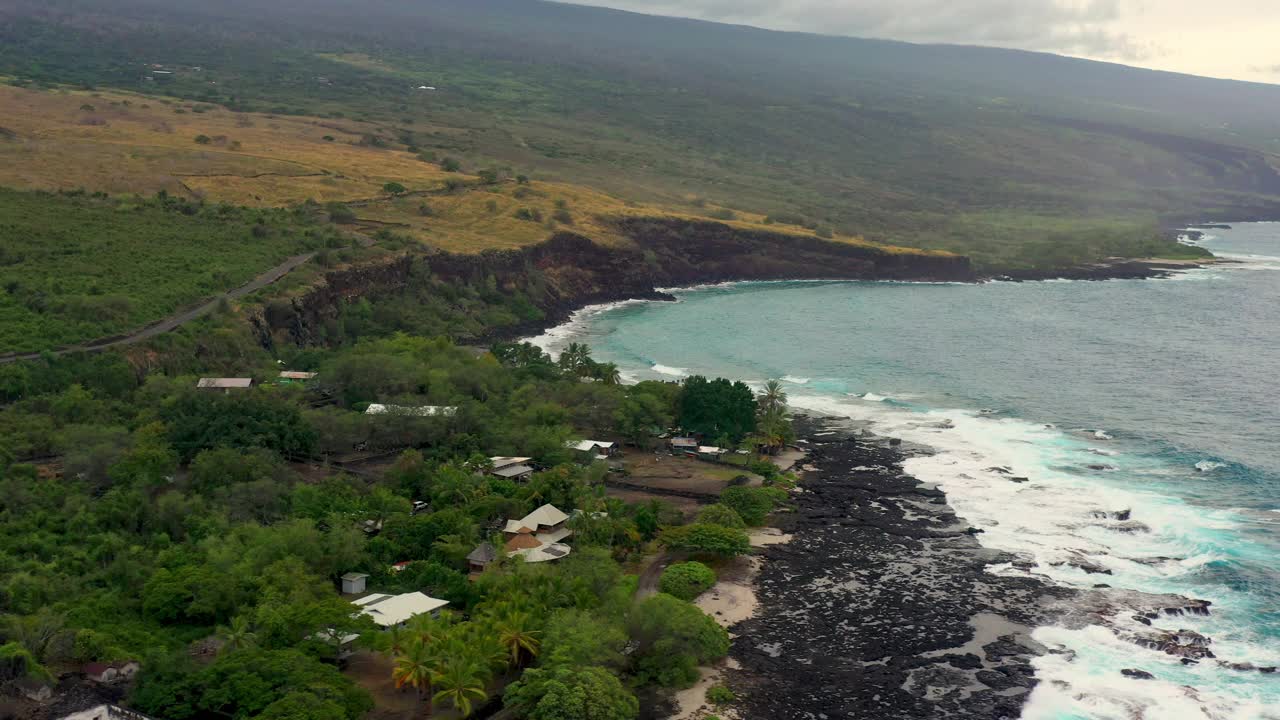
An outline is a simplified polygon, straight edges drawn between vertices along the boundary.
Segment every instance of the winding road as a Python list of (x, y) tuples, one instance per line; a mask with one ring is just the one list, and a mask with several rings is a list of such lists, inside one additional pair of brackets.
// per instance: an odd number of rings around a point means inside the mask
[[(56, 356), (80, 352), (96, 352), (140, 342), (171, 331), (186, 323), (208, 314), (217, 308), (223, 300), (234, 300), (272, 284), (311, 259), (316, 254), (312, 252), (290, 257), (280, 264), (264, 272), (245, 284), (209, 299), (193, 307), (149, 324), (129, 334), (103, 338), (86, 343), (63, 347), (51, 352)], [(42, 351), (0, 356), (0, 364), (41, 358)]]

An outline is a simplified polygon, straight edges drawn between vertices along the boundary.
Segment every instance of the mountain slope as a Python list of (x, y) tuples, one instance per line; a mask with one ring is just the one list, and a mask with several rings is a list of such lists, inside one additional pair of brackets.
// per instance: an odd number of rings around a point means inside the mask
[(905, 245), (957, 250), (990, 267), (1042, 266), (1076, 261), (1100, 248), (1123, 253), (1125, 242), (1148, 239), (1157, 223), (1192, 217), (1280, 217), (1280, 163), (1274, 154), (1280, 134), (1280, 87), (1199, 78), (1024, 52), (804, 35), (525, 0), (345, 3), (334, 0), (297, 0), (263, 6), (242, 0), (215, 3), (82, 0), (11, 1), (0, 34), (0, 71), (33, 81), (103, 85), (201, 99), (237, 108), (374, 120), (394, 124), (406, 145), (591, 186), (637, 200), (677, 203), (691, 196)]

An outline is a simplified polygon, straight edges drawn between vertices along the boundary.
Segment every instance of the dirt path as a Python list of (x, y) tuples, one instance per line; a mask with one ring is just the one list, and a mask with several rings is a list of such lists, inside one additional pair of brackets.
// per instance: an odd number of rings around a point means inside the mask
[[(215, 310), (222, 300), (234, 300), (272, 284), (312, 258), (316, 253), (307, 253), (290, 257), (282, 263), (259, 275), (247, 283), (220, 295), (215, 296), (195, 306), (152, 323), (127, 335), (108, 337), (77, 345), (69, 346), (52, 351), (53, 355), (58, 356), (78, 352), (95, 352), (139, 342), (169, 332), (186, 323), (206, 315)], [(42, 356), (41, 351), (0, 357), (0, 364), (36, 359)]]

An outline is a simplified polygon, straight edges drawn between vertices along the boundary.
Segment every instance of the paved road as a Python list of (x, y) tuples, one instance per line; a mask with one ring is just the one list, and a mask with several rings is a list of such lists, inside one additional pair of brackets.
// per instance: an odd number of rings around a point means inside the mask
[[(139, 342), (169, 332), (186, 323), (208, 314), (217, 308), (222, 300), (234, 300), (272, 284), (312, 258), (315, 252), (290, 257), (282, 263), (259, 275), (244, 285), (212, 298), (199, 305), (150, 324), (130, 334), (101, 339), (87, 343), (65, 347), (52, 351), (53, 356), (79, 352), (95, 352)], [(34, 352), (0, 357), (0, 364), (40, 358), (43, 353)]]

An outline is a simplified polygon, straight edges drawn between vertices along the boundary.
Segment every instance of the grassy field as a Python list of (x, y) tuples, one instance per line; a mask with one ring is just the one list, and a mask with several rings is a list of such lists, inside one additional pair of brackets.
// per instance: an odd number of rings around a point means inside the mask
[[(463, 253), (539, 243), (557, 229), (571, 229), (606, 243), (626, 242), (614, 234), (609, 218), (629, 216), (660, 216), (719, 219), (742, 227), (811, 235), (813, 230), (787, 223), (764, 224), (764, 214), (726, 208), (691, 197), (677, 197), (664, 204), (633, 202), (582, 185), (538, 180), (516, 183), (519, 168), (504, 167), (496, 182), (485, 185), (475, 173), (499, 165), (472, 155), (411, 149), (404, 132), (391, 125), (326, 118), (234, 112), (220, 106), (131, 93), (25, 89), (0, 85), (0, 185), (45, 190), (87, 189), (95, 192), (152, 194), (162, 190), (179, 197), (257, 207), (284, 207), (308, 201), (347, 203), (368, 230), (387, 227), (434, 247)], [(449, 138), (450, 131), (419, 128), (412, 137)], [(447, 157), (460, 161), (463, 172), (447, 172), (439, 165)], [(405, 190), (394, 196), (383, 188), (393, 181)], [(861, 243), (861, 237), (840, 234), (833, 239)]]
[(320, 235), (309, 236), (288, 212), (207, 208), (190, 216), (177, 207), (165, 207), (155, 201), (142, 202), (0, 190), (0, 318), (0, 353), (43, 350), (115, 334), (146, 324), (198, 300), (240, 285), (288, 256), (319, 244)]

